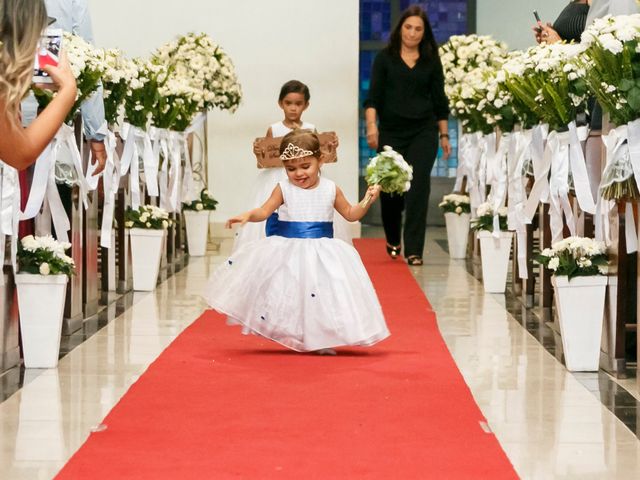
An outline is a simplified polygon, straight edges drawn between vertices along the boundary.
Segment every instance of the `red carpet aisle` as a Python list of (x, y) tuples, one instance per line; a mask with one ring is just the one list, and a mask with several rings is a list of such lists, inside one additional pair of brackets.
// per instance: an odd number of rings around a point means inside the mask
[(433, 311), (405, 264), (387, 259), (380, 240), (362, 240), (357, 245), (378, 292), (393, 336), (371, 349), (341, 349), (337, 358), (296, 353), (254, 336), (241, 336), (237, 327), (226, 326), (222, 317), (207, 311), (163, 353), (104, 420), (108, 429), (93, 434), (59, 474), (58, 479), (323, 479), (507, 479), (518, 478), (494, 436), (481, 430), (482, 416), (438, 332)]

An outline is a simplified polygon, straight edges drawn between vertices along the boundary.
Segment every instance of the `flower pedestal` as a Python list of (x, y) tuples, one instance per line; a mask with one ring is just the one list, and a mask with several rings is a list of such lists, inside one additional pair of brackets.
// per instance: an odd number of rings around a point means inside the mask
[(156, 287), (164, 242), (165, 230), (155, 229), (147, 229), (131, 228), (129, 230), (132, 258), (133, 289), (137, 291), (153, 291)]
[(211, 210), (203, 210), (199, 211), (189, 210), (183, 210), (187, 236), (188, 250), (189, 256), (205, 256), (208, 239), (209, 223), (210, 214)]
[(570, 371), (595, 371), (599, 370), (600, 349), (602, 336), (605, 296), (608, 280), (606, 276), (595, 275), (575, 277), (569, 281), (567, 276), (553, 276), (552, 281), (559, 319), (566, 368)]
[(450, 258), (455, 259), (462, 259), (466, 258), (468, 240), (470, 223), (470, 214), (464, 213), (459, 215), (455, 213), (448, 212), (444, 214), (445, 218), (448, 242), (449, 254)]
[(478, 237), (480, 241), (480, 245), (484, 291), (487, 293), (504, 293), (506, 288), (506, 283), (513, 233), (505, 231), (501, 231), (499, 237), (494, 237), (492, 233), (484, 230), (477, 233)]
[(58, 364), (63, 316), (68, 279), (67, 275), (45, 275), (20, 273), (15, 276), (15, 281), (17, 289), (23, 356), (25, 368), (55, 368)]

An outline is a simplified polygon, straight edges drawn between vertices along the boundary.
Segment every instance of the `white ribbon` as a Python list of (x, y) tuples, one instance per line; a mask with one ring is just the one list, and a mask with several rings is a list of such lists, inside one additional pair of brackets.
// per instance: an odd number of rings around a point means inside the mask
[(527, 223), (531, 223), (533, 218), (537, 212), (539, 203), (548, 203), (549, 193), (549, 181), (548, 176), (551, 165), (551, 155), (547, 153), (546, 142), (548, 135), (548, 125), (538, 125), (532, 129), (531, 153), (534, 176), (534, 183), (526, 203), (525, 212)]
[(471, 134), (467, 134), (468, 150), (465, 155), (467, 179), (467, 188), (469, 193), (470, 199), (471, 214), (472, 218), (476, 218), (477, 214), (477, 208), (485, 201), (485, 190), (484, 185), (480, 186), (480, 160), (483, 154), (483, 149), (484, 145), (482, 141), (482, 135), (479, 131)]
[(124, 149), (121, 160), (121, 167), (120, 174), (123, 176), (130, 172), (130, 190), (132, 198), (132, 209), (138, 209), (141, 203), (140, 192), (140, 183), (139, 160), (142, 157), (144, 168), (144, 177), (147, 187), (147, 191), (150, 196), (158, 196), (158, 159), (154, 157), (153, 149), (150, 137), (148, 132), (125, 122), (122, 127), (123, 138), (125, 139)]
[(115, 133), (108, 131), (105, 137), (105, 146), (107, 159), (103, 175), (104, 195), (100, 242), (101, 246), (105, 248), (112, 248), (111, 242), (116, 196), (119, 187), (120, 177), (120, 160), (117, 151), (117, 139)]
[(550, 224), (552, 239), (552, 244), (563, 239), (563, 215), (572, 236), (576, 236), (576, 227), (575, 220), (569, 199), (569, 173), (570, 169), (569, 152), (570, 137), (569, 132), (559, 133), (554, 131), (549, 134), (545, 156), (548, 154), (551, 162), (551, 169), (549, 185), (550, 189)]
[(4, 286), (4, 276), (3, 271), (5, 258), (6, 236), (12, 236), (11, 251), (11, 261), (15, 272), (16, 270), (16, 261), (20, 207), (20, 188), (18, 172), (16, 169), (0, 161), (0, 286)]
[(184, 160), (184, 169), (182, 183), (181, 202), (190, 203), (198, 198), (199, 194), (196, 190), (192, 166), (192, 161), (187, 142), (189, 133), (185, 132), (179, 142), (180, 143)]
[[(169, 145), (169, 130), (151, 127), (149, 132), (152, 142), (154, 158), (157, 158), (159, 162), (160, 168), (158, 175), (158, 179), (160, 199), (160, 207), (168, 211), (170, 211), (168, 196), (168, 172), (170, 160)], [(162, 161), (160, 164), (160, 158)]]
[[(458, 153), (458, 165), (456, 175), (456, 179), (454, 187), (454, 191), (458, 192), (462, 191), (462, 185), (464, 177), (467, 177), (468, 183), (472, 174), (473, 164), (473, 155), (472, 151), (473, 147), (473, 137), (476, 135), (467, 133), (461, 136), (459, 140)], [(470, 190), (470, 185), (468, 185), (466, 190)]]
[(532, 130), (512, 133), (508, 156), (508, 229), (516, 231), (517, 247), (517, 257), (519, 278), (528, 279), (527, 256), (527, 233), (526, 229), (527, 219), (525, 212), (525, 204), (527, 199), (525, 190), (527, 178), (523, 173), (525, 163), (531, 156), (531, 146), (533, 134)]
[(586, 141), (588, 135), (588, 131), (586, 127), (576, 127), (575, 122), (571, 122), (569, 126), (570, 156), (569, 154), (571, 172), (573, 179), (574, 189), (578, 204), (583, 211), (595, 215), (596, 207), (592, 194), (590, 182), (586, 166), (586, 161), (582, 147), (581, 142)]
[(85, 177), (82, 166), (82, 158), (76, 140), (75, 132), (73, 127), (66, 124), (63, 124), (58, 131), (52, 142), (54, 143), (53, 151), (55, 163), (60, 161), (60, 152), (63, 147), (70, 153), (73, 166), (77, 177), (75, 181), (79, 189), (81, 199), (85, 209), (88, 207), (88, 197), (89, 186)]

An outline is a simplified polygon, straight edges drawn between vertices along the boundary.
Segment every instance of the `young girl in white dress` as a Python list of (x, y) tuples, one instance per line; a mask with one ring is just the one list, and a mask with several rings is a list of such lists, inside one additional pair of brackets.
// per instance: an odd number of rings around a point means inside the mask
[[(386, 338), (389, 334), (376, 293), (356, 250), (350, 245), (333, 237), (334, 209), (348, 221), (357, 221), (364, 216), (372, 202), (365, 206), (349, 204), (341, 190), (330, 180), (320, 176), (321, 159), (317, 134), (310, 131), (295, 130), (285, 136), (279, 149), (287, 177), (278, 183), (268, 200), (260, 207), (229, 219), (226, 226), (264, 221), (278, 208), (279, 218), (276, 234), (241, 247), (213, 273), (204, 297), (210, 306), (229, 317), (229, 322), (244, 325), (244, 331), (260, 334), (296, 351), (335, 354), (334, 346), (370, 346)], [(381, 192), (377, 186), (367, 190), (374, 202)]]
[[(315, 125), (302, 121), (302, 113), (309, 107), (310, 93), (309, 88), (303, 82), (292, 80), (285, 83), (281, 88), (277, 103), (284, 113), (284, 120), (270, 125), (265, 136), (270, 138), (283, 137), (294, 129), (306, 129), (315, 131)], [(283, 168), (265, 168), (259, 170), (254, 190), (253, 206), (260, 206), (268, 199), (276, 185), (281, 181), (287, 178)], [(279, 215), (275, 211), (270, 218), (263, 222), (251, 223), (238, 230), (233, 248), (235, 252), (243, 244), (264, 238), (266, 234), (274, 229)], [(255, 154), (260, 154), (259, 146), (254, 144), (253, 150)]]

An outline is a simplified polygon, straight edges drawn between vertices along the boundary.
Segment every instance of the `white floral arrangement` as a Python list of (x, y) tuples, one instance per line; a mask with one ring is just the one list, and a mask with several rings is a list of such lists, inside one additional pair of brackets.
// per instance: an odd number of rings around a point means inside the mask
[(169, 213), (163, 209), (153, 205), (143, 205), (137, 209), (128, 208), (125, 214), (125, 228), (157, 229), (155, 230), (166, 229), (172, 224), (172, 220), (169, 217)]
[(50, 236), (37, 236), (29, 235), (22, 238), (18, 246), (17, 258), (18, 268), (20, 273), (25, 273), (45, 275), (65, 275), (69, 276), (73, 274), (75, 269), (75, 265), (74, 260), (65, 253), (72, 245), (68, 243), (58, 241)]
[(536, 258), (536, 261), (552, 271), (555, 276), (568, 276), (569, 280), (574, 277), (581, 276), (606, 275), (608, 272), (608, 257), (606, 245), (602, 242), (594, 240), (590, 238), (578, 237), (569, 237), (553, 244), (551, 248), (544, 249)]
[(190, 202), (183, 202), (183, 210), (200, 211), (206, 210), (208, 211), (215, 210), (218, 203), (207, 189), (203, 189), (200, 194), (199, 198)]
[[(64, 32), (62, 45), (63, 49), (66, 53), (72, 73), (76, 80), (77, 90), (76, 100), (73, 107), (67, 116), (67, 122), (71, 122), (78, 111), (83, 101), (93, 94), (97, 89), (100, 84), (101, 78), (106, 68), (102, 51), (94, 47), (80, 37), (68, 32)], [(43, 108), (51, 101), (55, 94), (53, 91), (34, 88), (34, 92), (40, 107)]]
[(508, 211), (507, 207), (500, 207), (495, 213), (490, 203), (486, 202), (479, 205), (476, 211), (477, 217), (471, 221), (471, 229), (477, 231), (486, 231), (493, 232), (494, 226), (494, 218), (497, 212), (499, 219), (500, 231), (508, 231), (508, 224), (507, 219)]
[(551, 130), (562, 131), (581, 114), (587, 111), (587, 100), (590, 94), (586, 80), (586, 70), (581, 59), (586, 47), (580, 44), (569, 44), (561, 43), (543, 44), (529, 49), (520, 56), (518, 61), (509, 65), (505, 80), (508, 90), (543, 122), (549, 124)]
[(495, 78), (496, 72), (495, 67), (483, 66), (474, 69), (467, 73), (462, 81), (449, 89), (448, 96), (450, 103), (452, 113), (461, 123), (464, 133), (482, 132), (486, 134), (492, 132), (495, 125), (490, 125), (487, 121), (485, 109), (487, 108), (487, 97), (490, 79)]
[(158, 85), (166, 80), (166, 75), (161, 77), (159, 71), (160, 67), (154, 66), (151, 63), (140, 58), (135, 58), (130, 66), (136, 70), (135, 75), (132, 75), (124, 102), (124, 117), (127, 122), (136, 127), (146, 130), (156, 110), (158, 95)]
[(452, 193), (453, 194), (444, 195), (442, 201), (439, 203), (439, 207), (443, 209), (444, 213), (454, 213), (458, 215), (467, 214), (471, 212), (470, 198), (468, 195)]
[(232, 60), (206, 33), (188, 33), (158, 48), (153, 56), (153, 61), (169, 66), (174, 72), (175, 76), (189, 84), (195, 90), (194, 99), (198, 104), (198, 110), (206, 110), (215, 107), (233, 112), (237, 109), (242, 98), (242, 93)]
[(131, 85), (138, 75), (138, 69), (134, 61), (126, 57), (120, 49), (108, 49), (104, 51), (104, 63), (105, 69), (102, 77), (105, 117), (108, 124), (112, 125), (117, 123), (119, 117), (124, 114), (124, 102), (131, 89)]

